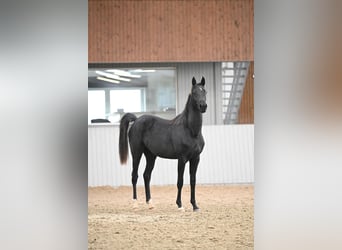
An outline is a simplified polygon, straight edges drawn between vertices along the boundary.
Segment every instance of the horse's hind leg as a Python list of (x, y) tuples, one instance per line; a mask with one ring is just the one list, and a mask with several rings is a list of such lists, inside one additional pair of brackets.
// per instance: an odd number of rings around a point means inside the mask
[(146, 202), (148, 204), (151, 198), (150, 189), (150, 182), (152, 170), (153, 170), (156, 158), (157, 157), (153, 154), (147, 149), (146, 149), (144, 153), (146, 158), (146, 167), (143, 175), (144, 179), (145, 188)]
[(138, 178), (138, 171), (140, 160), (142, 155), (142, 151), (138, 150), (137, 152), (135, 149), (133, 154), (132, 152), (133, 163), (132, 176), (133, 194), (133, 200), (135, 200), (137, 199), (137, 195), (136, 186)]

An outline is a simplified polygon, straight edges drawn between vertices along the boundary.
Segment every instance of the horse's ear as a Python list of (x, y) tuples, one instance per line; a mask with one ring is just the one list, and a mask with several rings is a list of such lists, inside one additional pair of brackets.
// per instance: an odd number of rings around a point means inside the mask
[(195, 85), (196, 84), (196, 80), (194, 76), (192, 79), (192, 85)]
[(205, 84), (205, 79), (202, 75), (201, 83), (200, 83), (203, 87)]

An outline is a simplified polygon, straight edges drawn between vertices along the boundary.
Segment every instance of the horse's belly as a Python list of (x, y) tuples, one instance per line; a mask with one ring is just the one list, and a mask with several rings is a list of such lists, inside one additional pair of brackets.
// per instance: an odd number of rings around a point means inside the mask
[(158, 154), (160, 155), (156, 155), (160, 157), (160, 158), (171, 159), (177, 159), (180, 158), (175, 155), (170, 155), (172, 154), (168, 155), (164, 154)]
[(152, 136), (146, 136), (143, 142), (144, 142), (144, 146), (151, 152), (155, 155), (164, 158), (173, 159), (177, 159), (177, 153), (172, 146), (172, 145), (166, 136), (162, 133), (161, 132), (157, 138)]
[(162, 158), (173, 159), (177, 159), (179, 154), (180, 153), (175, 152), (171, 146), (170, 148), (170, 144), (166, 145), (160, 145), (157, 147), (150, 146), (150, 147), (147, 145), (148, 148), (153, 154)]
[(182, 158), (188, 160), (192, 159), (192, 158), (197, 156), (200, 155), (203, 149), (204, 145), (205, 144), (200, 141), (192, 141), (192, 143), (189, 143), (171, 147), (168, 144), (168, 147), (169, 151), (165, 150), (163, 150), (163, 147), (156, 149), (156, 155), (157, 155), (163, 158), (173, 159), (177, 159)]

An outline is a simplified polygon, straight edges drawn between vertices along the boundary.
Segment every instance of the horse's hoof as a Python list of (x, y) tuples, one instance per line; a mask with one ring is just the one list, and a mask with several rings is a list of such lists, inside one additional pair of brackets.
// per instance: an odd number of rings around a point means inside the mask
[(133, 209), (137, 209), (138, 207), (138, 203), (137, 199), (133, 199), (132, 202), (133, 202), (132, 205)]
[(185, 208), (183, 207), (179, 207), (178, 210), (178, 211), (182, 212), (185, 212)]
[(149, 210), (150, 209), (154, 209), (155, 207), (153, 203), (152, 204), (152, 200), (151, 200), (147, 202)]
[(193, 212), (200, 212), (200, 209), (199, 208), (195, 208), (194, 207)]

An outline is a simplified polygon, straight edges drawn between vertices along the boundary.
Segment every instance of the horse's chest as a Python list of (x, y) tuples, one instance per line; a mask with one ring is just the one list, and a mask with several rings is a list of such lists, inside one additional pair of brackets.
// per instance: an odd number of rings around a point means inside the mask
[(198, 138), (186, 141), (183, 143), (183, 151), (187, 156), (191, 158), (193, 156), (198, 155), (202, 152), (204, 145), (204, 141), (202, 136), (199, 136)]

